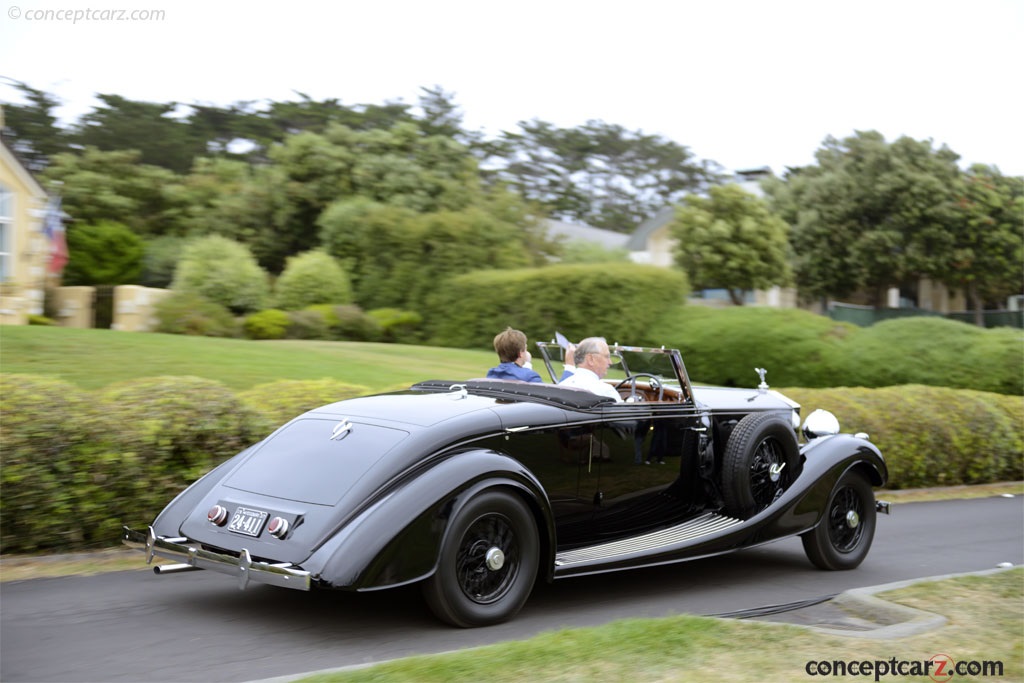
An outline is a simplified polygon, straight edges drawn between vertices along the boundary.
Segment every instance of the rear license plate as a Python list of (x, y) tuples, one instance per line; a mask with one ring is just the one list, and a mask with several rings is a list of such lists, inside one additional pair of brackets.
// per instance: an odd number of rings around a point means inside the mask
[(268, 516), (266, 512), (239, 507), (241, 508), (237, 508), (231, 520), (228, 525), (228, 530), (234, 532), (243, 534), (255, 537), (259, 535)]

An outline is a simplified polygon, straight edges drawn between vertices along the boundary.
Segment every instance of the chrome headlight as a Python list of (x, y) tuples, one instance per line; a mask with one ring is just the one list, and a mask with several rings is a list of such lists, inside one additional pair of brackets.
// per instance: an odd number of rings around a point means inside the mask
[(808, 415), (803, 425), (802, 431), (805, 437), (809, 440), (825, 436), (834, 435), (840, 433), (840, 427), (838, 419), (831, 412), (821, 409), (817, 409)]

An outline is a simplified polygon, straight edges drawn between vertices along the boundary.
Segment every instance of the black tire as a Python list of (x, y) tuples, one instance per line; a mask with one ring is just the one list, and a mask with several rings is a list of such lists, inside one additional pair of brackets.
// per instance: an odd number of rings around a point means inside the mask
[(838, 481), (830, 494), (824, 515), (817, 527), (801, 535), (805, 552), (812, 563), (822, 570), (848, 570), (857, 567), (865, 559), (872, 544), (876, 523), (875, 497), (870, 483), (860, 472), (848, 471)]
[(774, 413), (751, 413), (740, 420), (729, 437), (723, 454), (722, 471), (722, 493), (727, 513), (740, 519), (748, 519), (772, 504), (793, 481), (799, 460), (799, 448), (794, 430), (788, 420)]
[[(487, 491), (473, 498), (460, 510), (452, 521), (441, 548), (435, 573), (423, 583), (423, 594), (431, 609), (440, 620), (459, 627), (478, 627), (503, 622), (517, 614), (530, 594), (537, 574), (539, 558), (539, 537), (534, 517), (524, 502), (513, 494), (497, 491)], [(496, 550), (501, 552), (502, 560), (499, 567), (488, 567), (488, 556), (494, 559)]]

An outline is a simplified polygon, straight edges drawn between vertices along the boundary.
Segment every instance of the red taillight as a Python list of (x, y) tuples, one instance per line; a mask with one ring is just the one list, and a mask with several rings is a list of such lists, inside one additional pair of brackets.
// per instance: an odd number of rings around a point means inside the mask
[(222, 526), (226, 521), (228, 516), (228, 512), (226, 508), (220, 505), (214, 505), (208, 512), (208, 521), (217, 526)]
[(289, 525), (287, 520), (281, 517), (273, 517), (269, 523), (267, 529), (270, 534), (276, 538), (283, 538), (287, 532)]

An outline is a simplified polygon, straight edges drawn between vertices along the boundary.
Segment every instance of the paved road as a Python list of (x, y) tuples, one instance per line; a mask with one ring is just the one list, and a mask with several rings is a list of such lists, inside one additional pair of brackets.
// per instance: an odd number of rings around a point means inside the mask
[(874, 545), (865, 563), (853, 572), (821, 572), (806, 561), (799, 539), (790, 539), (732, 555), (645, 570), (563, 580), (551, 586), (539, 586), (521, 614), (509, 624), (463, 631), (438, 624), (423, 606), (415, 587), (373, 594), (309, 593), (258, 586), (240, 592), (227, 577), (204, 571), (158, 577), (146, 569), (88, 577), (25, 580), (0, 584), (0, 679), (6, 683), (30, 682), (211, 681), (240, 682), (523, 638), (551, 629), (602, 624), (618, 618), (680, 614), (717, 614), (832, 595), (848, 589), (916, 578), (992, 568), (1000, 562), (1024, 563), (1024, 498), (996, 498), (897, 505), (892, 516), (880, 516)]

